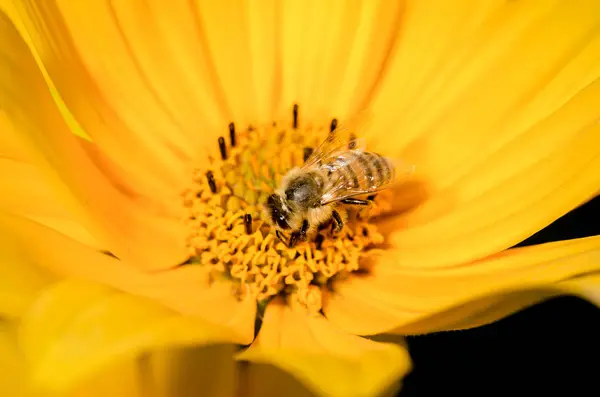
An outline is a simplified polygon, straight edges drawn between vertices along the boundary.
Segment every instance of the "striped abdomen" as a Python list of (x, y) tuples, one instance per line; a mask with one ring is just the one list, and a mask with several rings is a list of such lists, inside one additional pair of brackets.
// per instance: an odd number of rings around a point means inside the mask
[(357, 150), (349, 150), (339, 154), (336, 158), (325, 166), (329, 171), (330, 175), (338, 184), (342, 184), (346, 189), (351, 190), (365, 191), (365, 192), (378, 190), (394, 181), (395, 177), (395, 167), (392, 161), (376, 153)]

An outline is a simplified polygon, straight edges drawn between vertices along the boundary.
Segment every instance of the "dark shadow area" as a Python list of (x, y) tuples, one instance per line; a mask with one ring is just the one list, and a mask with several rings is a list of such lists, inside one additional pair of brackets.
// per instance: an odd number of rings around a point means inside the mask
[[(600, 356), (600, 310), (585, 301), (572, 297), (559, 297), (517, 313), (496, 323), (467, 331), (442, 333), (408, 338), (409, 349), (414, 363), (414, 370), (406, 379), (400, 396), (476, 395), (480, 396), (495, 395), (507, 396), (556, 394), (570, 397), (600, 395), (600, 385), (596, 380), (598, 366), (597, 361)], [(596, 198), (559, 219), (544, 229), (517, 245), (522, 246), (595, 235), (600, 234), (600, 198)]]

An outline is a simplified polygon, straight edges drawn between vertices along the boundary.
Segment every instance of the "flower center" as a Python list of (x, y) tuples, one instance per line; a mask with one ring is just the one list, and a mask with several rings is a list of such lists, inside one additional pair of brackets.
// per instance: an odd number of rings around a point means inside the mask
[(237, 131), (233, 124), (229, 124), (229, 142), (219, 137), (219, 155), (211, 160), (209, 169), (195, 170), (191, 186), (181, 195), (188, 215), (185, 221), (189, 231), (187, 245), (192, 259), (188, 262), (210, 267), (213, 277), (226, 276), (235, 282), (237, 294), (250, 295), (260, 304), (277, 295), (293, 296), (310, 311), (317, 313), (321, 310), (323, 288), (328, 288), (332, 280), (361, 270), (361, 260), (374, 252), (384, 239), (370, 220), (391, 209), (389, 192), (384, 191), (375, 196), (369, 196), (369, 206), (339, 205), (336, 210), (345, 213), (346, 221), (340, 231), (335, 232), (329, 223), (322, 224), (317, 233), (291, 247), (279, 239), (274, 228), (263, 217), (262, 205), (278, 186), (282, 178), (291, 168), (301, 166), (310, 154), (336, 127), (337, 121), (333, 120), (329, 126), (298, 127), (298, 109), (295, 105), (291, 126), (269, 125)]

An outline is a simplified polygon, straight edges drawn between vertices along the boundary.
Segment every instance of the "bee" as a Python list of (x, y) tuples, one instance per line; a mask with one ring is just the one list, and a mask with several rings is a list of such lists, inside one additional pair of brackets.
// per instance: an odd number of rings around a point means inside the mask
[[(398, 175), (402, 170), (406, 173), (412, 172), (413, 167), (365, 150), (364, 140), (358, 139), (352, 134), (344, 134), (340, 128), (333, 130), (312, 154), (305, 152), (305, 162), (303, 166), (294, 168), (286, 173), (278, 187), (267, 199), (263, 206), (263, 218), (275, 228), (277, 237), (289, 247), (294, 247), (299, 240), (304, 241), (317, 229), (331, 223), (333, 234), (341, 231), (345, 222), (338, 209), (339, 205), (366, 206), (377, 192), (387, 188), (396, 181)], [(356, 198), (364, 195), (370, 195), (368, 200)], [(291, 233), (287, 244), (284, 233)]]

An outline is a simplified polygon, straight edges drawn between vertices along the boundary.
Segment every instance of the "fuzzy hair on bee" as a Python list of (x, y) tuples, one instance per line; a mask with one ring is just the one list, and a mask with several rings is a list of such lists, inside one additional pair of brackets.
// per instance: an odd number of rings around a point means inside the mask
[[(298, 241), (306, 241), (318, 228), (331, 223), (333, 233), (341, 231), (345, 222), (346, 214), (344, 206), (365, 206), (370, 204), (369, 200), (358, 199), (359, 196), (373, 194), (389, 187), (396, 181), (399, 171), (412, 172), (413, 166), (398, 167), (399, 163), (373, 152), (366, 151), (363, 140), (357, 138), (352, 134), (343, 134), (341, 129), (337, 128), (331, 132), (325, 140), (306, 160), (303, 166), (294, 168), (286, 173), (277, 188), (267, 199), (263, 206), (263, 218), (275, 228), (277, 237), (292, 248)], [(286, 234), (290, 235), (288, 243), (286, 238)]]

